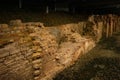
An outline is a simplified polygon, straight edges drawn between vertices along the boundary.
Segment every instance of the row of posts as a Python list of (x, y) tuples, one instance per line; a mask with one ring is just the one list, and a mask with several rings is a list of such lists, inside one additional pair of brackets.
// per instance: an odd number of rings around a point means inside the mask
[[(103, 30), (106, 34), (106, 36), (105, 34), (106, 38), (110, 37), (114, 34), (112, 33), (116, 33), (120, 31), (120, 23), (119, 25), (120, 17), (119, 16), (111, 14), (103, 16), (103, 24), (105, 27), (105, 31)], [(103, 29), (104, 29), (104, 28), (103, 27)]]
[(106, 15), (93, 15), (90, 17), (90, 21), (91, 21), (95, 24), (99, 24), (97, 23), (102, 22), (103, 23), (102, 30), (102, 36), (105, 36), (106, 38), (110, 37), (115, 33), (120, 32), (120, 22), (119, 24), (120, 20), (120, 16), (113, 14), (110, 14)]

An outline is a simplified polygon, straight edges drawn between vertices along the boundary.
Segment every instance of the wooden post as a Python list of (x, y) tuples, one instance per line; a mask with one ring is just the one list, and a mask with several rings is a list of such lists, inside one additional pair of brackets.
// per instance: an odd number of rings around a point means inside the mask
[(115, 20), (113, 18), (113, 32), (115, 32)]
[(107, 23), (107, 27), (106, 31), (107, 29), (106, 34), (107, 39), (109, 36), (109, 23)]
[(102, 37), (102, 32), (103, 34), (102, 30), (103, 32), (103, 22), (98, 22), (97, 25), (98, 23), (97, 35), (97, 42), (99, 42), (99, 41)]
[(115, 32), (117, 32), (117, 16), (114, 16), (114, 22)]
[(112, 36), (113, 32), (113, 24), (114, 24), (113, 20), (113, 16), (111, 14), (110, 17), (110, 36)]
[(120, 17), (118, 17), (118, 24), (117, 22), (118, 26), (118, 32), (120, 32)]
[(116, 27), (118, 33), (119, 31), (119, 17), (117, 16), (116, 23)]
[(106, 38), (110, 37), (109, 36), (109, 22), (107, 18), (107, 23), (105, 24), (107, 24), (106, 28), (107, 26), (106, 31)]
[(113, 32), (115, 32), (115, 17), (113, 20)]
[(105, 33), (106, 35), (106, 30), (107, 22), (106, 24), (107, 20), (106, 22), (106, 16), (104, 16), (106, 15), (102, 16), (103, 26), (103, 31), (102, 35), (106, 36)]

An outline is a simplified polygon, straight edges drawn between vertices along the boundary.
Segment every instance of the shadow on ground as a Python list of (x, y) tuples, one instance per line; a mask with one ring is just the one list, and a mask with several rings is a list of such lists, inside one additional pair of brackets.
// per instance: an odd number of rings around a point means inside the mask
[(96, 58), (90, 61), (86, 64), (85, 64), (83, 68), (77, 67), (75, 68), (77, 69), (73, 69), (76, 67), (72, 67), (65, 70), (58, 75), (56, 77), (54, 80), (120, 80), (120, 58), (110, 58), (102, 57), (100, 58)]

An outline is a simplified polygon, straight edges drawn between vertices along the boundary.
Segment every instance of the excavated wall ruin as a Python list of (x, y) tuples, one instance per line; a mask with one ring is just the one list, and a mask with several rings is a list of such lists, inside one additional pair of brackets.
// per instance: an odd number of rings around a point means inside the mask
[(106, 15), (102, 16), (90, 16), (87, 22), (83, 22), (67, 24), (58, 26), (48, 27), (44, 27), (43, 23), (37, 22), (22, 23), (21, 20), (14, 20), (10, 21), (10, 24), (0, 24), (0, 80), (48, 80), (52, 79), (55, 75), (67, 67), (73, 64), (82, 55), (83, 55), (93, 48), (100, 39), (104, 36), (108, 37), (112, 35), (114, 31), (115, 32), (116, 32), (120, 31), (119, 23), (118, 23), (120, 18), (114, 15)]

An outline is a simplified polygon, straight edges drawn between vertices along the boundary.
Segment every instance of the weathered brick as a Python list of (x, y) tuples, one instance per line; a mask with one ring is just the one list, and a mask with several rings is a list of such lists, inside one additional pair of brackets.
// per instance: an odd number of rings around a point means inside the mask
[(16, 20), (11, 20), (9, 24), (11, 26), (22, 26), (22, 21), (18, 19)]
[(35, 59), (37, 60), (33, 60), (32, 63), (35, 64), (40, 64), (42, 61), (42, 59)]
[(42, 65), (38, 64), (33, 64), (33, 68), (36, 69), (40, 69), (40, 66)]
[(14, 59), (6, 59), (5, 61), (4, 59), (4, 64), (8, 65), (6, 66), (11, 66), (16, 64), (16, 63)]
[(9, 69), (9, 68), (2, 63), (0, 63), (0, 75), (7, 72)]
[(33, 78), (35, 79), (33, 80), (39, 80), (41, 78), (38, 76)]
[(39, 76), (40, 74), (40, 70), (35, 70), (33, 74), (36, 76)]
[(0, 49), (0, 58), (5, 58), (3, 57), (9, 56), (10, 52), (5, 50), (3, 50), (1, 51)]
[(33, 53), (32, 55), (33, 59), (38, 58), (42, 57), (41, 56), (41, 53), (36, 52), (38, 53)]
[(2, 58), (0, 58), (0, 63), (3, 63), (5, 59), (4, 57)]

